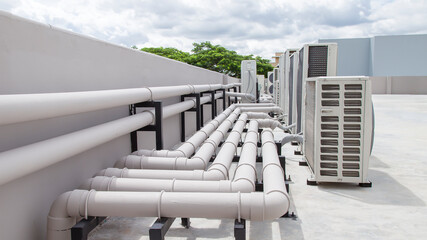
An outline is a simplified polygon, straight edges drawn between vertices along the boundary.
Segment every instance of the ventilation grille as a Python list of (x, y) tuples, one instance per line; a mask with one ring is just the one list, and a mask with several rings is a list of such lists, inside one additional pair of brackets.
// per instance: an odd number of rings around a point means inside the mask
[(308, 65), (309, 63), (308, 72), (308, 77), (328, 76), (327, 75), (327, 70), (328, 50), (328, 46), (310, 46), (309, 48)]
[[(344, 81), (336, 84), (328, 83), (322, 83), (320, 98), (321, 108), (328, 111), (319, 111), (320, 115), (320, 137), (319, 141), (320, 147), (319, 169), (318, 173), (323, 177), (340, 179), (351, 178), (359, 178), (361, 175), (362, 129), (363, 99), (363, 84), (348, 84)], [(328, 53), (323, 49), (310, 49), (310, 55), (315, 56), (314, 51), (319, 55)], [(317, 63), (322, 61), (314, 61)]]

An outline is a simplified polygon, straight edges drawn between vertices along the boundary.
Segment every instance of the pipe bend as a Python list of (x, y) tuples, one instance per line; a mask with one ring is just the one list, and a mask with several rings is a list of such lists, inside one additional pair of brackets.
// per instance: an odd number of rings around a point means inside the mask
[(236, 179), (231, 182), (231, 188), (233, 192), (237, 192), (248, 193), (255, 191), (255, 184), (250, 180), (246, 178), (238, 178), (240, 179)]
[(214, 168), (212, 169), (210, 169), (204, 173), (203, 178), (203, 180), (216, 181), (223, 180), (227, 180), (227, 175), (224, 174), (221, 170)]
[[(206, 168), (206, 162), (201, 158), (197, 156), (193, 156), (193, 158), (187, 160), (186, 163), (185, 168), (183, 169), (200, 170), (205, 170)], [(179, 166), (178, 169), (180, 169)]]
[(273, 220), (279, 218), (285, 214), (289, 209), (290, 203), (290, 199), (288, 194), (280, 191), (275, 191), (268, 193), (264, 194), (264, 201), (265, 205), (264, 214), (264, 219), (262, 220)]

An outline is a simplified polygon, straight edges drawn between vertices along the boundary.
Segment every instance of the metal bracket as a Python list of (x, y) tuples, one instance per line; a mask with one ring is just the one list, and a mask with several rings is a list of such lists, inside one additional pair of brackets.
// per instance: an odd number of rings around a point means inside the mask
[[(202, 96), (206, 94), (210, 94), (211, 96), (211, 101), (207, 103), (203, 104), (203, 105), (207, 104), (211, 104), (211, 117), (213, 120), (215, 116), (216, 117), (217, 113), (216, 115), (217, 111), (216, 106), (215, 91), (205, 91), (207, 92), (202, 92), (201, 94)], [(202, 120), (203, 118), (203, 107), (202, 109)]]
[(74, 225), (71, 229), (71, 240), (87, 240), (87, 237), (90, 232), (98, 225), (103, 222), (106, 218), (104, 217), (88, 217), (88, 219), (83, 219)]
[(136, 114), (136, 108), (147, 107), (154, 107), (155, 111), (155, 124), (146, 126), (135, 131), (131, 132), (130, 136), (131, 138), (131, 151), (133, 152), (138, 150), (138, 143), (137, 132), (140, 131), (155, 131), (156, 133), (156, 149), (159, 150), (163, 149), (162, 123), (162, 102), (160, 101), (153, 101), (149, 102), (144, 102), (133, 104), (129, 106), (129, 111), (130, 115), (132, 115)]
[(246, 238), (246, 221), (244, 219), (240, 219), (240, 223), (237, 218), (235, 221), (234, 228), (234, 236), (236, 240), (245, 240)]
[(180, 113), (181, 125), (181, 142), (184, 142), (185, 140), (185, 112), (195, 112), (196, 114), (196, 129), (197, 131), (200, 130), (203, 125), (202, 116), (202, 112), (200, 102), (200, 93), (192, 93), (194, 94), (181, 95), (181, 102), (185, 100), (185, 98), (190, 97), (194, 97), (196, 100), (196, 107)]
[(190, 223), (191, 225), (190, 218), (181, 218), (181, 225), (187, 229), (190, 228)]
[(369, 181), (364, 183), (359, 183), (359, 186), (362, 187), (372, 187), (372, 183), (373, 182)]
[(175, 218), (171, 218), (161, 217), (156, 220), (150, 228), (149, 231), (149, 239), (152, 240), (164, 240), (166, 234), (173, 222), (174, 222)]
[[(223, 106), (222, 110), (223, 112), (226, 108), (226, 93), (225, 95), (226, 90), (224, 89), (219, 89), (214, 91), (216, 92), (214, 93), (221, 92), (222, 92), (222, 97), (221, 97), (215, 100), (217, 100), (222, 99), (223, 101), (222, 102), (222, 106)], [(216, 106), (218, 106), (217, 102), (216, 101)]]

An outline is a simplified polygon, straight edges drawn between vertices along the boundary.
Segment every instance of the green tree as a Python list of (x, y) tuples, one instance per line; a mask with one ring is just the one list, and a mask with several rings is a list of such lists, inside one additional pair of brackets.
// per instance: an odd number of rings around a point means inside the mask
[(191, 55), (189, 53), (173, 48), (167, 48), (160, 47), (156, 48), (142, 48), (139, 50), (151, 53), (165, 57), (179, 61), (185, 62), (187, 61), (186, 58), (187, 58)]
[(141, 50), (187, 63), (196, 66), (218, 72), (234, 77), (240, 78), (241, 64), (241, 60), (256, 60), (257, 64), (257, 73), (266, 76), (268, 72), (273, 70), (273, 68), (267, 59), (263, 59), (259, 56), (253, 57), (253, 55), (249, 55), (245, 56), (237, 54), (235, 51), (229, 50), (219, 45), (214, 45), (207, 41), (205, 42), (197, 43), (193, 43), (193, 48), (191, 53), (184, 52), (174, 48), (165, 48), (161, 47), (157, 48), (142, 48)]

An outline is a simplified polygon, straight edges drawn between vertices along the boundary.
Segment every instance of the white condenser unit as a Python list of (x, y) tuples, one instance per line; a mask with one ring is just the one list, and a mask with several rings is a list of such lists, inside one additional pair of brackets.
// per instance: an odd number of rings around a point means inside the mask
[(283, 63), (279, 63), (280, 69), (282, 70), (281, 73), (281, 78), (279, 79), (280, 83), (279, 85), (280, 89), (279, 91), (280, 93), (280, 100), (279, 105), (282, 109), (283, 110), (285, 115), (289, 115), (289, 80), (290, 62), (290, 57), (293, 53), (297, 51), (297, 49), (289, 49), (285, 51), (286, 52), (282, 55), (283, 57)]
[(305, 88), (304, 85), (307, 78), (313, 77), (332, 76), (336, 76), (337, 66), (337, 43), (322, 43), (320, 44), (306, 44), (303, 48), (299, 50), (298, 69), (296, 88), (296, 103), (297, 107), (296, 112), (296, 121), (297, 125), (296, 128), (296, 132), (299, 133), (302, 131), (304, 106), (303, 101)]
[(267, 84), (267, 88), (266, 93), (272, 96), (273, 94), (273, 88), (274, 88), (273, 86), (274, 76), (273, 72), (268, 72), (267, 77), (268, 75), (267, 80), (268, 78)]
[(279, 68), (274, 68), (273, 71), (273, 99), (274, 103), (278, 104), (279, 100), (279, 96), (280, 98), (278, 91), (279, 93), (279, 77), (280, 75)]
[(312, 179), (307, 181), (308, 184), (314, 184), (318, 182), (339, 182), (358, 183), (362, 186), (372, 186), (367, 177), (369, 160), (373, 138), (373, 113), (371, 95), (371, 80), (367, 77), (320, 77), (306, 79), (306, 88), (304, 132), (304, 157), (312, 171), (313, 175)]
[(278, 87), (278, 93), (277, 91), (278, 96), (278, 100), (276, 101), (276, 105), (278, 105), (283, 111), (284, 107), (282, 104), (281, 99), (284, 93), (283, 89), (282, 91), (284, 84), (284, 71), (285, 59), (285, 55), (283, 54), (281, 54), (279, 58), (279, 63), (278, 68), (279, 68)]
[[(290, 125), (296, 122), (296, 107), (297, 109), (296, 100), (296, 86), (297, 81), (299, 52), (297, 51), (290, 56), (290, 63), (288, 77), (288, 98), (289, 100), (287, 104), (288, 106), (288, 119), (287, 124)], [(295, 133), (294, 129), (290, 130)]]
[[(241, 63), (241, 79), (242, 83), (241, 92), (251, 94), (255, 97), (257, 96), (257, 90), (256, 85), (257, 81), (256, 72), (257, 74), (256, 61), (254, 60), (243, 60)], [(255, 102), (252, 99), (243, 97), (242, 100), (244, 102)]]

